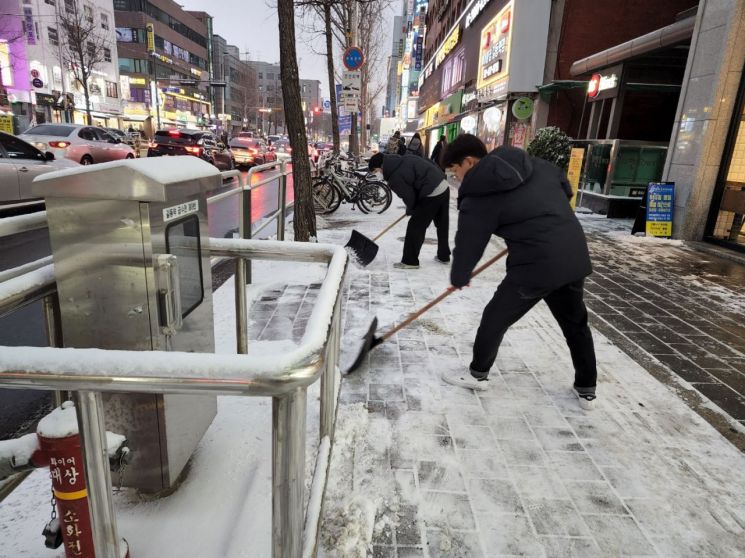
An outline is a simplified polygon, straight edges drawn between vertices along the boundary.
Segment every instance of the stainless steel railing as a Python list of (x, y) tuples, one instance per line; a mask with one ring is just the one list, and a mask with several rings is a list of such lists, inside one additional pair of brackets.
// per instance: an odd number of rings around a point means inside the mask
[[(6, 272), (0, 285), (0, 317), (42, 299), (49, 346), (45, 348), (0, 347), (0, 386), (74, 392), (86, 467), (96, 555), (103, 558), (119, 558), (119, 545), (108, 464), (100, 458), (105, 448), (102, 403), (102, 392), (115, 391), (150, 393), (202, 393), (273, 397), (273, 441), (272, 554), (275, 558), (315, 556), (319, 524), (318, 517), (305, 517), (307, 513), (320, 514), (320, 509), (304, 511), (304, 478), (307, 388), (321, 378), (319, 450), (312, 486), (325, 487), (336, 408), (336, 391), (341, 330), (341, 294), (348, 258), (343, 248), (320, 244), (289, 244), (279, 241), (255, 241), (245, 238), (257, 233), (250, 226), (251, 190), (279, 179), (278, 209), (266, 218), (278, 220), (278, 239), (284, 239), (284, 223), (288, 204), (286, 198), (288, 169), (282, 162), (280, 173), (250, 185), (252, 175), (272, 165), (256, 166), (249, 174), (249, 185), (244, 184), (239, 172), (222, 173), (224, 178), (238, 177), (240, 188), (211, 198), (208, 204), (238, 194), (240, 201), (240, 239), (210, 239), (212, 256), (236, 259), (236, 304), (237, 356), (167, 352), (167, 365), (156, 366), (158, 351), (106, 351), (90, 349), (62, 349), (61, 326), (53, 267), (46, 259)], [(327, 272), (300, 345), (293, 352), (257, 360), (246, 357), (248, 322), (245, 291), (247, 264), (252, 259), (328, 263)], [(14, 227), (6, 227), (0, 234), (13, 234)]]

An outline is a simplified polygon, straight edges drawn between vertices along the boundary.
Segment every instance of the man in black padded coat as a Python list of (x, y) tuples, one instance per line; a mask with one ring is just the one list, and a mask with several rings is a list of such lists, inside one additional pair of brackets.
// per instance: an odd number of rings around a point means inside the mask
[(437, 232), (438, 246), (435, 261), (446, 265), (450, 260), (450, 252), (448, 236), (449, 226), (449, 185), (443, 171), (432, 162), (419, 156), (408, 154), (402, 156), (378, 153), (372, 156), (369, 162), (369, 172), (381, 173), (393, 192), (403, 200), (406, 206), (406, 214), (411, 216), (408, 223), (401, 262), (395, 263), (393, 267), (407, 269), (419, 269), (419, 254), (425, 239), (425, 232), (433, 221)]
[(569, 204), (573, 192), (562, 170), (547, 161), (529, 156), (524, 150), (503, 146), (487, 154), (485, 146), (476, 136), (463, 134), (447, 147), (443, 163), (461, 182), (458, 195), (459, 216), (451, 273), (451, 288), (460, 289), (468, 285), (471, 273), (482, 256), (492, 234), (504, 238), (509, 251), (506, 276), (485, 308), (475, 340), (470, 371), (462, 375), (443, 373), (443, 380), (451, 384), (478, 390), (487, 390), (489, 373), (496, 359), (500, 344), (506, 331), (540, 301), (544, 300), (562, 329), (569, 347), (575, 371), (573, 390), (585, 410), (593, 407), (597, 377), (594, 347), (583, 299), (584, 278), (593, 271), (583, 230)]

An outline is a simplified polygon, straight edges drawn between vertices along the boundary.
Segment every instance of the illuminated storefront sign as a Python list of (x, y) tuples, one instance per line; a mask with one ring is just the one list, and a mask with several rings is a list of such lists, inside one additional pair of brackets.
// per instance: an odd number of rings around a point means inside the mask
[(3, 85), (9, 87), (14, 86), (14, 83), (12, 71), (12, 67), (10, 63), (10, 54), (8, 42), (4, 40), (0, 42), (0, 69), (2, 80), (1, 79)]
[(475, 5), (471, 9), (466, 16), (465, 23), (465, 27), (468, 28), (478, 17), (491, 0), (478, 0)]
[(143, 86), (147, 84), (147, 82), (145, 78), (132, 77), (129, 77), (129, 84), (132, 85), (136, 85)]
[(498, 90), (497, 82), (505, 81), (509, 73), (509, 52), (511, 36), (511, 25), (512, 7), (509, 3), (481, 31), (480, 53), (477, 80), (477, 87), (480, 91), (484, 89)]
[(588, 84), (587, 95), (590, 101), (602, 100), (603, 99), (612, 98), (617, 96), (620, 82), (620, 75), (623, 67), (619, 65), (605, 70), (601, 73), (593, 74)]
[(434, 68), (437, 68), (444, 60), (447, 56), (457, 45), (461, 36), (460, 31), (460, 27), (456, 27), (450, 35), (446, 39), (441, 47), (438, 51), (435, 58)]

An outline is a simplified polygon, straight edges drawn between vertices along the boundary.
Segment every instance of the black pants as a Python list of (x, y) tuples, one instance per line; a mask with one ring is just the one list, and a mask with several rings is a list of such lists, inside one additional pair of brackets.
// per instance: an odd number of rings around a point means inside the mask
[(437, 257), (444, 261), (449, 261), (451, 252), (449, 246), (448, 236), (449, 228), (449, 189), (437, 196), (422, 198), (417, 203), (409, 220), (403, 250), (402, 263), (410, 265), (419, 265), (419, 254), (424, 241), (427, 228), (434, 221), (437, 233), (438, 244)]
[(588, 325), (588, 315), (583, 299), (583, 280), (571, 283), (549, 293), (527, 294), (521, 286), (507, 278), (499, 286), (492, 299), (485, 308), (475, 341), (471, 366), (474, 375), (486, 377), (496, 359), (500, 344), (508, 328), (522, 317), (541, 300), (545, 301), (562, 330), (569, 348), (575, 371), (575, 385), (579, 387), (595, 387), (597, 378), (596, 361), (592, 335)]

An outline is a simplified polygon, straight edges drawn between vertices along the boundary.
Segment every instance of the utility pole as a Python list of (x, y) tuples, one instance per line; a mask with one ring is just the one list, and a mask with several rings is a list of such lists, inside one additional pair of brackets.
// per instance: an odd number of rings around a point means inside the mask
[[(350, 16), (349, 27), (347, 36), (348, 38), (348, 47), (356, 46), (357, 36), (357, 4), (356, 0), (351, 0), (351, 7), (349, 12)], [(356, 109), (352, 111), (351, 118), (351, 133), (349, 145), (350, 150), (354, 156), (359, 155), (357, 114), (359, 109), (359, 104)]]

